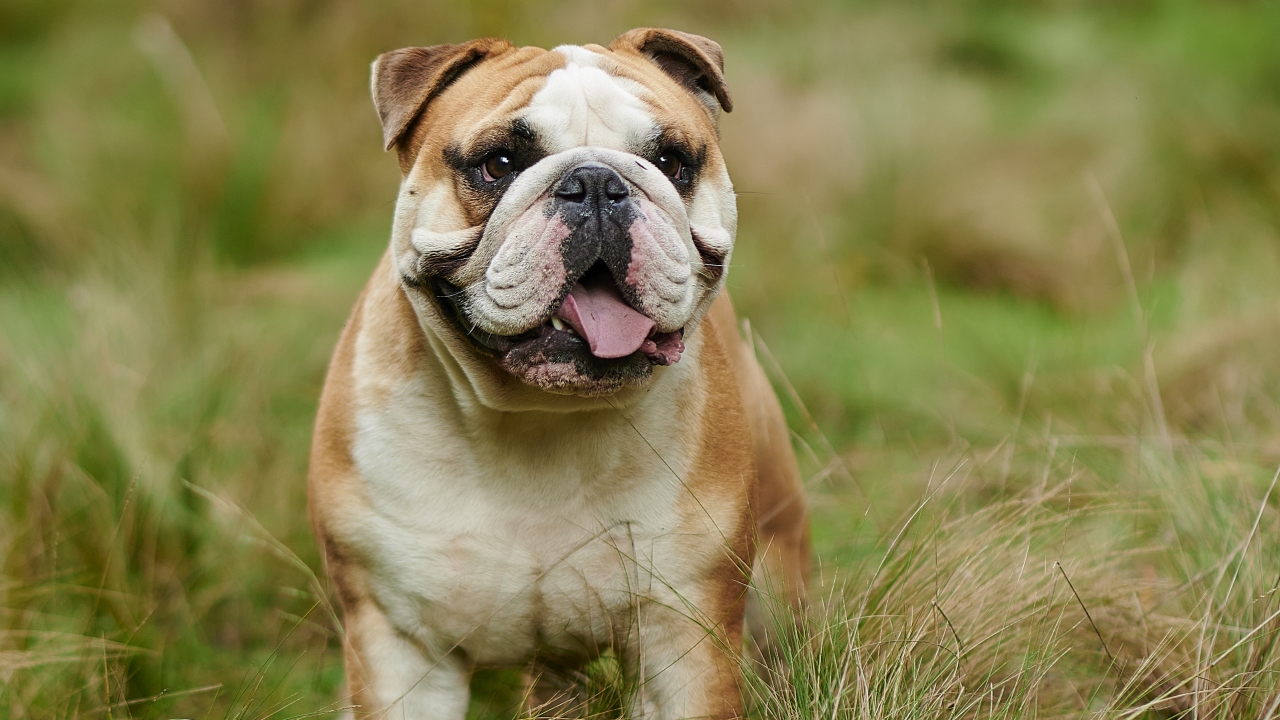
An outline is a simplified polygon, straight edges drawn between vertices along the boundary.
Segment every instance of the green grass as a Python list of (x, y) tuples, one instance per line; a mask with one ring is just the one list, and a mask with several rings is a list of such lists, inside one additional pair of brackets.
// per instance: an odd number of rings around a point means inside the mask
[[(385, 49), (500, 33), (522, 43), (601, 42), (634, 25), (669, 25), (707, 34), (724, 44), (737, 111), (723, 119), (723, 140), (742, 215), (729, 286), (787, 409), (811, 492), (817, 557), (815, 611), (788, 645), (785, 683), (747, 674), (758, 718), (1279, 718), (1280, 501), (1270, 489), (1280, 458), (1280, 56), (1280, 9), (1267, 2), (868, 2), (742, 0), (697, 8), (681, 3), (376, 3), (11, 0), (0, 5), (0, 714), (12, 717), (288, 718), (342, 707), (339, 633), (306, 519), (304, 477), (310, 428), (328, 355), (358, 290), (385, 246), (398, 170), (381, 147), (367, 88), (368, 61)], [(520, 694), (517, 675), (504, 670), (476, 678), (474, 717), (511, 717)], [(606, 716), (626, 687), (606, 661), (584, 681)]]

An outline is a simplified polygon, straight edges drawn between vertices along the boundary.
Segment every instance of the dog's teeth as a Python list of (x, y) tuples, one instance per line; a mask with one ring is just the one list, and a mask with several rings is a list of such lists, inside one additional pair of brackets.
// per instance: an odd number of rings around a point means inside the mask
[(563, 323), (558, 317), (552, 316), (550, 321), (554, 329), (562, 331), (566, 329)]

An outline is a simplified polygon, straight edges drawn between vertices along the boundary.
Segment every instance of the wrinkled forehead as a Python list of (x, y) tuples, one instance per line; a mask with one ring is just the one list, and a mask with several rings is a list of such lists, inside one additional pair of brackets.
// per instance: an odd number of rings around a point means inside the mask
[(550, 50), (524, 48), (485, 62), (459, 79), (430, 108), (426, 124), (437, 142), (443, 141), (437, 130), (464, 148), (480, 142), (485, 134), (510, 126), (517, 120), (528, 127), (543, 151), (549, 154), (586, 146), (632, 152), (664, 135), (676, 134), (695, 144), (706, 143), (705, 134), (714, 138), (715, 127), (697, 101), (660, 70), (643, 59), (613, 53), (603, 47), (566, 45)]
[(579, 46), (562, 46), (553, 51), (565, 57), (565, 64), (548, 75), (544, 85), (533, 97), (525, 110), (524, 117), (547, 151), (553, 153), (581, 146), (592, 146), (623, 150), (643, 142), (661, 133), (652, 103), (655, 98), (642, 82), (619, 73), (617, 63), (607, 62), (604, 55)]

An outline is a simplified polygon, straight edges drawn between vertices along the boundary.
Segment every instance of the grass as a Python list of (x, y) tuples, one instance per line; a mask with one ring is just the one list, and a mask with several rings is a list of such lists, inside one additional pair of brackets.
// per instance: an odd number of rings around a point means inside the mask
[[(737, 111), (724, 119), (724, 148), (740, 194), (741, 230), (729, 283), (788, 412), (813, 498), (816, 612), (788, 642), (785, 683), (747, 673), (756, 718), (1279, 718), (1280, 505), (1273, 481), (1280, 459), (1280, 59), (1272, 49), (1280, 18), (1272, 4), (1148, 0), (1120, 3), (741, 1), (699, 8), (680, 3), (378, 3), (10, 0), (0, 6), (0, 714), (12, 717), (295, 718), (342, 707), (339, 635), (305, 516), (304, 470), (314, 408), (328, 355), (356, 294), (386, 243), (397, 168), (383, 153), (367, 93), (367, 61), (384, 49), (499, 33), (525, 43), (604, 41), (632, 25), (676, 25), (723, 42)], [(474, 718), (512, 717), (521, 692), (515, 673), (487, 672), (475, 681)], [(582, 680), (602, 716), (617, 715), (626, 682), (606, 660)]]

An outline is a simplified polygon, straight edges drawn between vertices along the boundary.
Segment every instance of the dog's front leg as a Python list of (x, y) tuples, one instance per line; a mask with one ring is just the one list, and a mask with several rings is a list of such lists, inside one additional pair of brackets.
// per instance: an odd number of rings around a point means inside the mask
[(347, 640), (344, 655), (348, 684), (355, 717), (388, 720), (464, 720), (468, 709), (471, 668), (459, 652), (444, 653), (434, 659), (417, 643), (391, 625), (383, 612), (367, 600), (346, 611)]
[(742, 635), (743, 615), (740, 606), (712, 628), (705, 619), (691, 617), (680, 609), (647, 604), (639, 613), (637, 633), (638, 646), (627, 658), (638, 676), (639, 685), (632, 711), (634, 720), (730, 720), (743, 717), (740, 665), (738, 659)]

